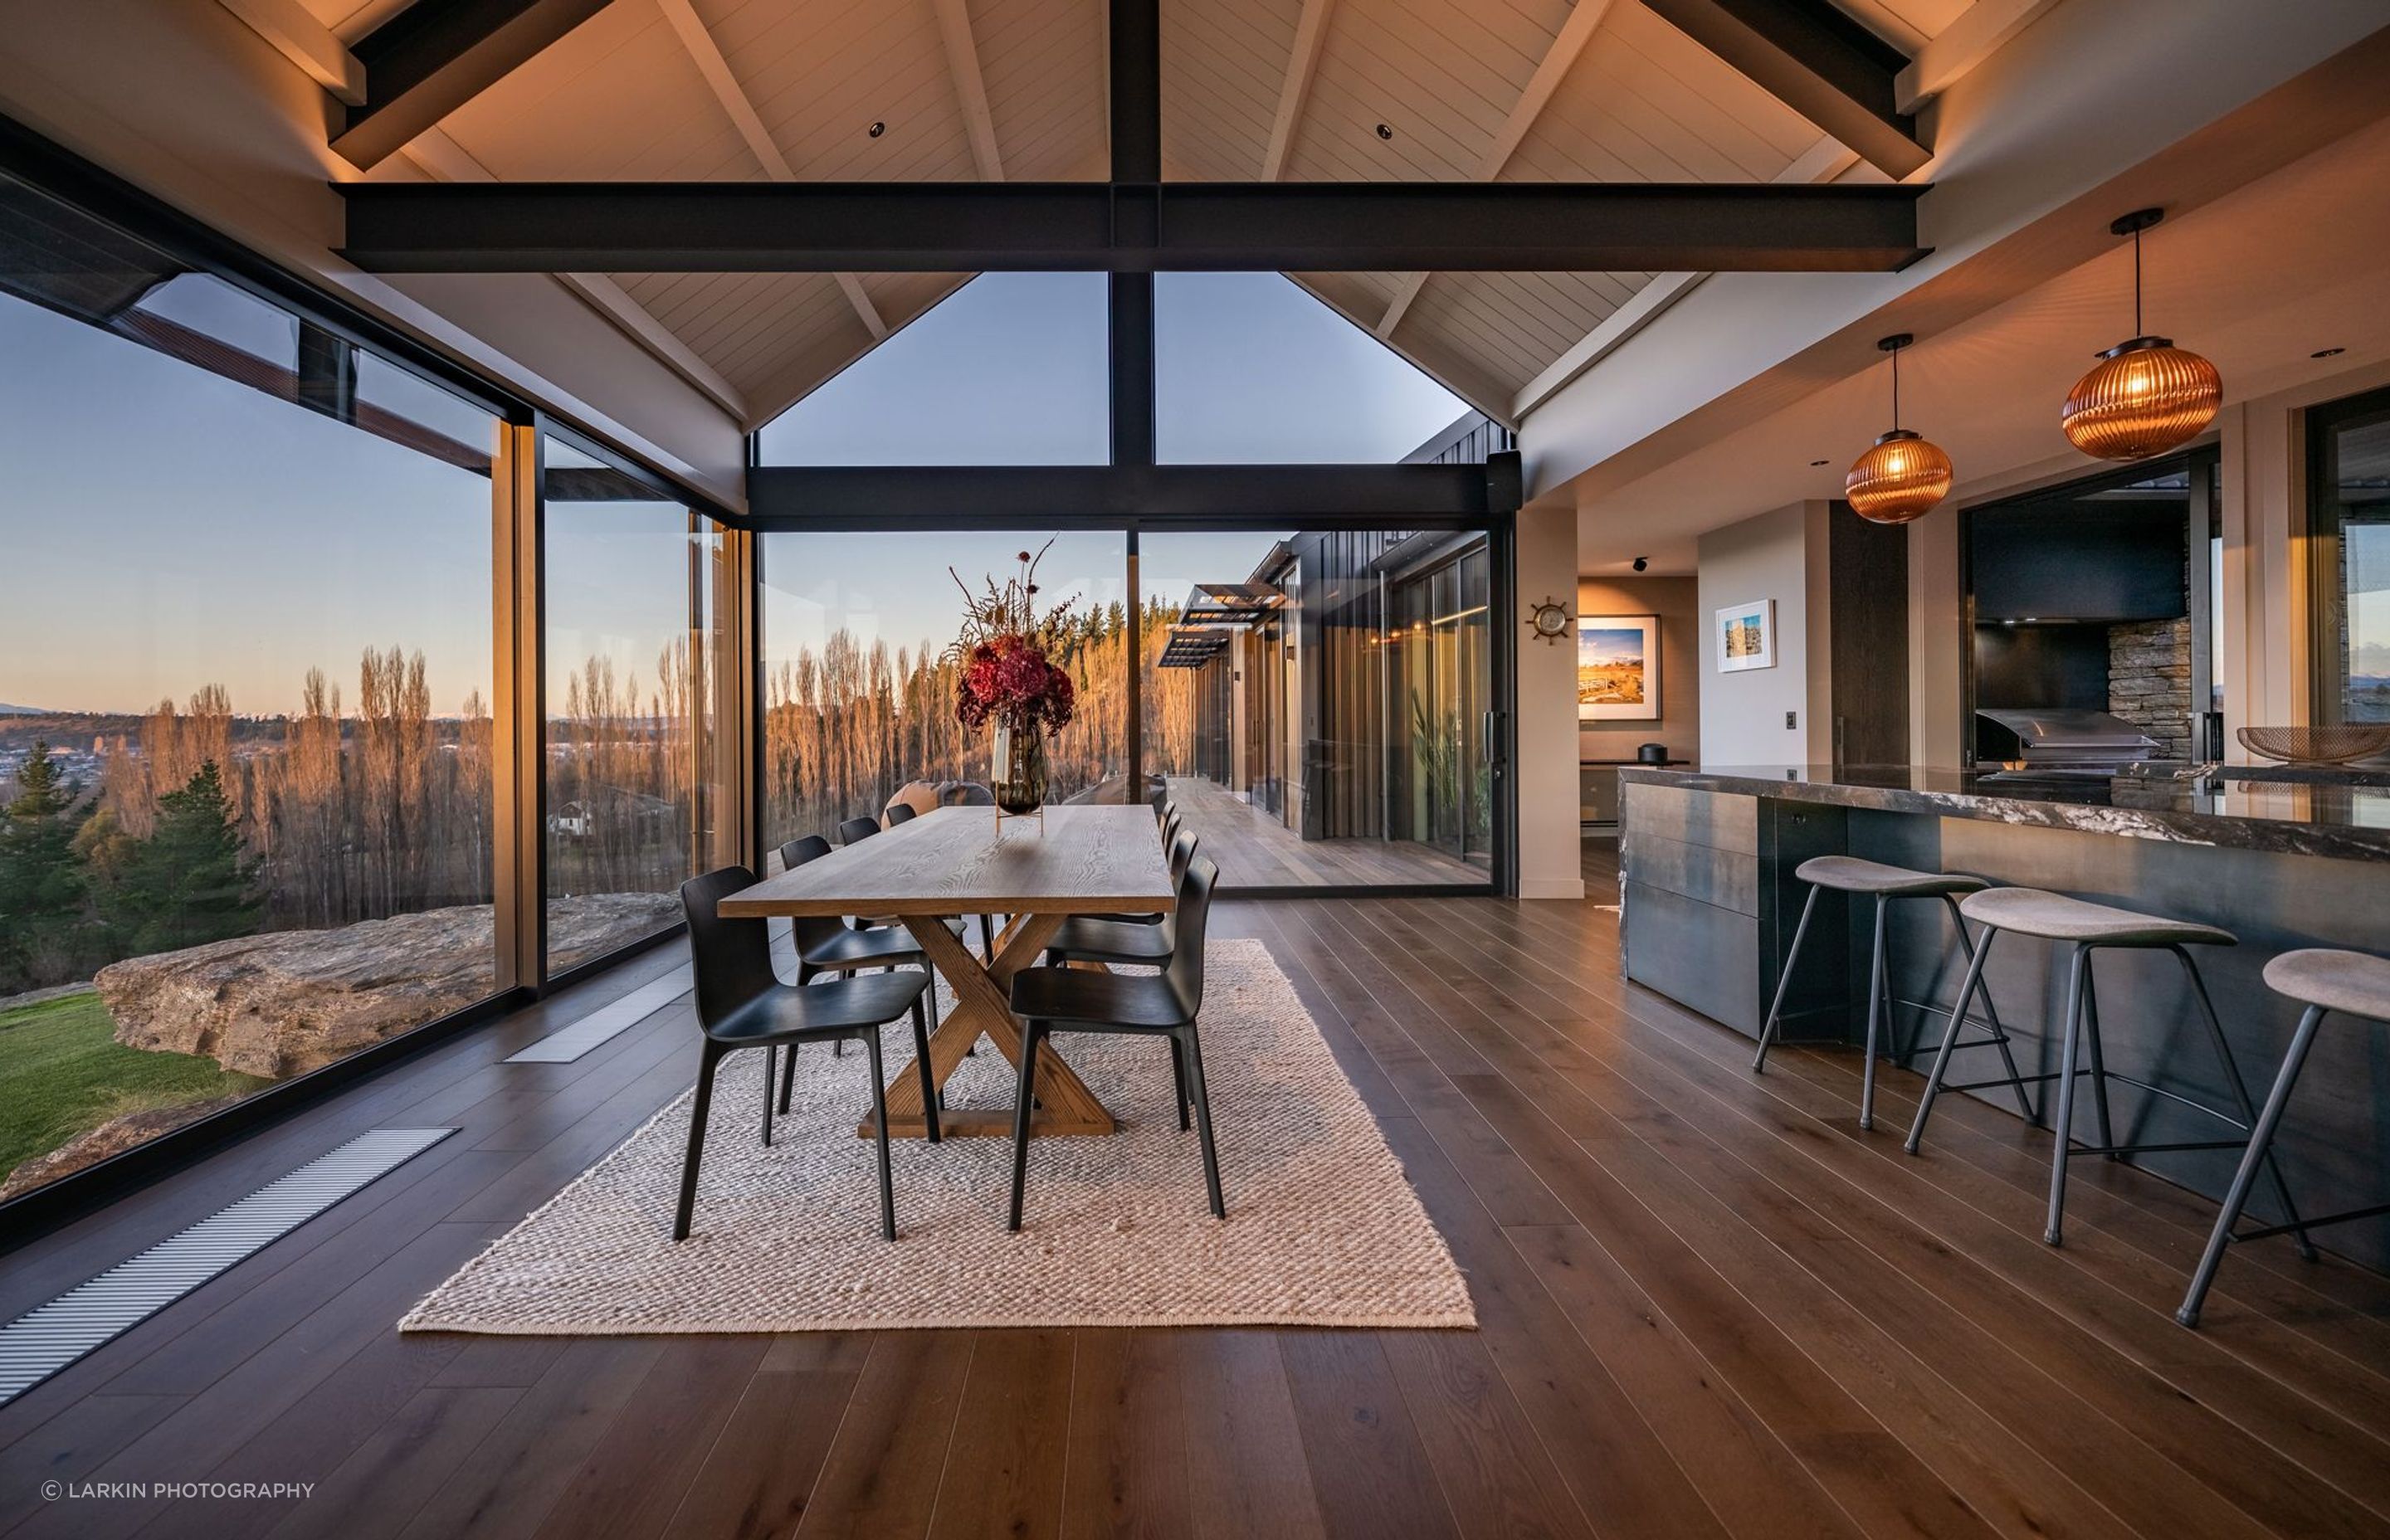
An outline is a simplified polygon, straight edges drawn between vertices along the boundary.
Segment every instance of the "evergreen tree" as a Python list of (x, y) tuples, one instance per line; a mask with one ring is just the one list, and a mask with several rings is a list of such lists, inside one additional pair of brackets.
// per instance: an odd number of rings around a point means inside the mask
[(75, 829), (71, 813), (80, 793), (51, 759), (48, 742), (37, 738), (18, 776), (19, 790), (0, 819), (0, 990), (60, 982), (72, 975), (81, 949), (78, 935), (84, 918), (84, 888), (74, 845)]
[(102, 906), (128, 956), (171, 950), (254, 932), (262, 914), (262, 898), (257, 884), (259, 867), (242, 847), (236, 814), (214, 760), (208, 760), (179, 790), (160, 796), (154, 831), (123, 853), (113, 881), (104, 892)]

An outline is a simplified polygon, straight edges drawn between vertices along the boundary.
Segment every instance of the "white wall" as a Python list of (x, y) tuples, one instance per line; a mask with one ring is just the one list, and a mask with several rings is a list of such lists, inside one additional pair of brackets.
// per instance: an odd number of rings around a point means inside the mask
[[(1584, 897), (1578, 793), (1574, 648), (1532, 641), (1521, 614), (1495, 619), (1518, 627), (1517, 758), (1514, 772), (1518, 812), (1519, 892), (1522, 898), (1576, 899)], [(1576, 568), (1576, 518), (1573, 505), (1554, 509), (1523, 509), (1518, 517), (1516, 547), (1517, 588), (1522, 605), (1573, 591)]]
[[(1823, 597), (1825, 518), (1828, 504), (1803, 501), (1701, 535), (1697, 584), (1700, 633), (1700, 743), (1704, 763), (1721, 765), (1791, 765), (1812, 762), (1811, 725), (1831, 721), (1821, 681), (1811, 676), (1825, 664)], [(1776, 664), (1771, 668), (1719, 674), (1715, 613), (1726, 606), (1773, 598), (1776, 608)], [(1785, 725), (1785, 712), (1795, 712), (1795, 726)]]

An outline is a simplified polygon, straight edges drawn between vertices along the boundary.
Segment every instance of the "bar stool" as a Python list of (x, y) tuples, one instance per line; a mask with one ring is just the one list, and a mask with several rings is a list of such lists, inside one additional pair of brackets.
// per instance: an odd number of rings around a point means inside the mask
[(2332, 1011), (2390, 1025), (2390, 959), (2356, 952), (2332, 949), (2301, 949), (2279, 955), (2266, 965), (2263, 978), (2271, 990), (2306, 1006), (2176, 1319), (2186, 1328), (2194, 1328), (2227, 1245), (2295, 1231), (2305, 1241), (2306, 1229), (2390, 1213), (2390, 1203), (2328, 1216), (2290, 1223), (2234, 1234), (2260, 1161), (2270, 1163), (2270, 1147), (2321, 1020)]
[[(1845, 855), (1825, 855), (1811, 858), (1796, 867), (1795, 876), (1810, 885), (1760, 1038), (1752, 1070), (1761, 1072), (1779, 1027), (1782, 1004), (1820, 891), (1830, 890), (1875, 897), (1870, 1005), (1859, 1127), (1871, 1129), (1880, 1026), (1889, 1027), (1890, 991), (1885, 925), (1887, 903), (1895, 898), (1938, 897), (1948, 909), (1960, 949), (1973, 972), (1977, 954), (1960, 918), (1956, 895), (1977, 892), (1987, 885), (1972, 876), (1915, 870)], [(1985, 1001), (1993, 1035), (1980, 1042), (1998, 1045), (2004, 1057), (2009, 1057), (2008, 1041), (1985, 990)]]
[[(2237, 945), (2233, 933), (2204, 923), (2174, 919), (2027, 888), (1991, 888), (1972, 894), (1958, 905), (1962, 915), (1985, 928), (1985, 939), (1974, 954), (1948, 1033), (1931, 1071), (1907, 1147), (1914, 1154), (1943, 1082), (1959, 1013), (1978, 986), (1995, 936), (2005, 930), (2072, 945), (2067, 1007), (2059, 1072), (2024, 1079), (2058, 1082), (2055, 1136), (2045, 1242), (2060, 1245), (2075, 1084), (2085, 1072), (2092, 1076), (2101, 1143), (2083, 1151), (2119, 1160), (2127, 1154), (2242, 1148), (2239, 1140), (2116, 1144), (2106, 1087), (2111, 1078), (2159, 1096), (2248, 1133), (2256, 1115), (2188, 944)], [(2150, 1082), (2105, 1070), (2089, 955), (2102, 948), (2164, 949), (2173, 954), (2184, 971), (2241, 1115), (2239, 1119)], [(2268, 1171), (2285, 1212), (2298, 1221), (2286, 1187), (2268, 1158)], [(2088, 1057), (2088, 1068), (2078, 1068), (2078, 1053)]]

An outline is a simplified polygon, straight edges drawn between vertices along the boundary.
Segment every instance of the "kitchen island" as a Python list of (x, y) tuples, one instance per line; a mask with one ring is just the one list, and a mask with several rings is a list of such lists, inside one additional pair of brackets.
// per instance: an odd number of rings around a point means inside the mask
[[(2263, 986), (2264, 962), (2297, 946), (2334, 946), (2390, 954), (2390, 776), (2230, 770), (2205, 780), (2155, 767), (2101, 776), (2022, 776), (2000, 771), (1707, 765), (1679, 769), (1622, 768), (1621, 878), (1625, 973), (1635, 982), (1751, 1036), (1758, 1033), (1806, 892), (1794, 869), (1810, 856), (1841, 853), (1916, 868), (1955, 871), (2223, 927), (2242, 938), (2238, 947), (2203, 949), (2199, 959), (2244, 1078), (2260, 1097), (2278, 1066), (2299, 1010)], [(2378, 1202), (2390, 1184), (2390, 1032), (2336, 1018), (2319, 1042), (2278, 1147), (2298, 1200), (2314, 1213)], [(2230, 1106), (2178, 967), (2162, 954), (2111, 952), (2096, 960), (2107, 1062), (2213, 1106)], [(1869, 915), (1831, 893), (1822, 898), (1785, 1001), (1786, 1040), (1857, 1044), (1864, 1040)], [(1888, 922), (1894, 1007), (1888, 1051), (1921, 1069), (1940, 1033), (1960, 975), (1941, 905), (1895, 902)], [(1985, 975), (2026, 1073), (2056, 1070), (2065, 951), (2012, 936), (1995, 947)], [(2120, 1139), (2155, 1141), (2218, 1137), (2212, 1123), (2159, 1097), (2118, 1085), (2114, 1102)], [(2145, 1155), (2142, 1164), (2208, 1195), (2221, 1194), (2235, 1160), (2229, 1151)], [(2328, 1231), (2329, 1244), (2376, 1265), (2390, 1264), (2390, 1218)], [(2014, 1100), (1998, 1090), (1984, 1098), (2014, 1113)], [(1992, 1072), (1961, 1060), (1960, 1079)]]

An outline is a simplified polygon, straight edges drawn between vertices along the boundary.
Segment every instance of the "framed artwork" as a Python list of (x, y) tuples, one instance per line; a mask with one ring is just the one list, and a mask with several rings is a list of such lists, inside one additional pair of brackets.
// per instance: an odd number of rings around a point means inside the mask
[(1657, 615), (1582, 616), (1577, 622), (1578, 711), (1580, 722), (1613, 720), (1655, 720), (1660, 717), (1659, 692), (1660, 650)]
[(1726, 673), (1775, 667), (1775, 603), (1771, 598), (1721, 608), (1715, 613), (1718, 672)]

